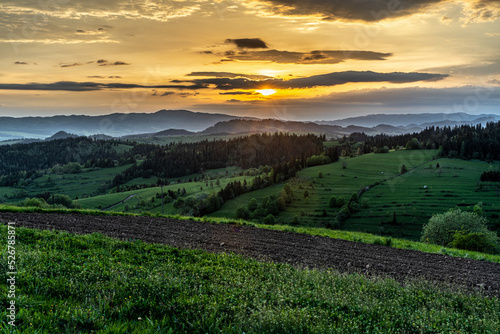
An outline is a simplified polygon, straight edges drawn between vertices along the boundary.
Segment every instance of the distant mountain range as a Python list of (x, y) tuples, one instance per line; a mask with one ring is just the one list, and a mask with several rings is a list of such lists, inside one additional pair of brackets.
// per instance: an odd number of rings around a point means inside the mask
[(500, 121), (500, 115), (473, 115), (462, 113), (440, 114), (405, 114), (391, 115), (383, 114), (363, 116), (331, 121), (304, 122), (231, 116), (223, 114), (198, 113), (185, 110), (161, 110), (153, 113), (114, 114), (103, 116), (79, 116), (27, 117), (20, 118), (6, 117), (0, 117), (0, 140), (11, 140), (15, 138), (32, 138), (28, 142), (36, 138), (46, 139), (50, 140), (84, 135), (99, 139), (109, 139), (115, 137), (130, 139), (139, 138), (174, 136), (228, 134), (240, 134), (270, 132), (304, 132), (326, 134), (331, 137), (347, 135), (356, 132), (363, 132), (369, 135), (384, 134), (393, 135), (418, 132), (429, 126), (453, 126), (465, 124), (472, 125)]
[(383, 124), (398, 127), (413, 127), (422, 129), (429, 126), (451, 126), (465, 124), (475, 124), (498, 121), (500, 120), (500, 115), (488, 114), (474, 115), (463, 113), (422, 113), (418, 114), (378, 114), (355, 117), (331, 121), (315, 121), (315, 123), (320, 124), (335, 125), (344, 126), (355, 125), (359, 126), (372, 127)]
[(59, 131), (87, 136), (97, 134), (104, 134), (109, 136), (118, 137), (129, 135), (156, 132), (171, 128), (182, 129), (190, 131), (201, 131), (219, 122), (241, 118), (239, 117), (221, 114), (198, 113), (185, 110), (161, 110), (154, 113), (132, 113), (128, 114), (118, 113), (108, 115), (98, 116), (73, 115), (69, 116), (35, 117), (0, 117), (0, 140), (20, 138), (46, 138)]

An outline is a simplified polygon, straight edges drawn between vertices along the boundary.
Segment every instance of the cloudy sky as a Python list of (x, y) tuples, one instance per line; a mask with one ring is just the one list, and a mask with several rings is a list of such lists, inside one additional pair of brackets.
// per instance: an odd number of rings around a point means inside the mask
[(19, 116), (69, 114), (95, 115), (122, 112), (152, 112), (162, 109), (176, 109), (301, 120), (327, 120), (374, 113), (465, 112), (473, 114), (500, 113), (500, 1), (494, 0), (239, 0), (136, 0), (1, 0), (0, 5), (0, 116)]

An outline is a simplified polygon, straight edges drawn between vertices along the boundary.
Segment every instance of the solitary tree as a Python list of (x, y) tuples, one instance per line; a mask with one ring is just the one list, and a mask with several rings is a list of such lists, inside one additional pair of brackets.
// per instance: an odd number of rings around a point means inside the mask
[(400, 174), (404, 174), (408, 171), (406, 166), (403, 164), (400, 169)]

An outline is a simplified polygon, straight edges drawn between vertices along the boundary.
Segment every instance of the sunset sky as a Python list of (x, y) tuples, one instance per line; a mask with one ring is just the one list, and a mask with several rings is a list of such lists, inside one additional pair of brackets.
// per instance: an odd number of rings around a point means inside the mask
[(13, 116), (128, 113), (175, 109), (300, 120), (328, 120), (375, 113), (462, 112), (500, 114), (500, 0), (441, 1), (437, 0), (260, 0), (219, 1), (147, 0), (129, 1), (109, 0), (1, 0), (0, 5), (0, 116)]

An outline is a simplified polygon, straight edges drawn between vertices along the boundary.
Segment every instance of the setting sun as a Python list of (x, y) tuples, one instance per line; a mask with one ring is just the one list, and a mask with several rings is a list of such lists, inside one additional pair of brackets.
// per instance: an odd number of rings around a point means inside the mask
[(276, 93), (277, 91), (273, 89), (263, 89), (261, 90), (257, 90), (255, 91), (263, 95), (264, 96), (268, 96)]

